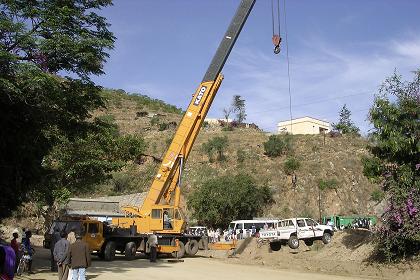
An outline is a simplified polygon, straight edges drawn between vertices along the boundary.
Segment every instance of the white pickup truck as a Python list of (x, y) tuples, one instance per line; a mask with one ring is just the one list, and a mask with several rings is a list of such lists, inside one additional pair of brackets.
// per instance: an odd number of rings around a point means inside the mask
[(323, 244), (328, 244), (331, 240), (332, 236), (334, 232), (331, 226), (319, 224), (312, 219), (308, 218), (292, 218), (290, 219), (279, 220), (275, 228), (273, 229), (263, 229), (259, 231), (259, 238), (262, 240), (268, 240), (270, 244), (270, 248), (274, 251), (280, 250), (281, 246), (288, 244), (290, 248), (295, 249), (299, 248), (299, 240), (303, 240), (307, 246), (311, 246), (315, 240), (322, 240)]

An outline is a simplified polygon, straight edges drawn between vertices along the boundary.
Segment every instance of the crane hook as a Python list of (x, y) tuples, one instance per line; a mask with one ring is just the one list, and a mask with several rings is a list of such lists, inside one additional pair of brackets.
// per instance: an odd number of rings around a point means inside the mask
[(272, 39), (274, 46), (274, 52), (275, 54), (279, 54), (281, 50), (280, 46), (282, 39), (279, 35), (275, 34)]

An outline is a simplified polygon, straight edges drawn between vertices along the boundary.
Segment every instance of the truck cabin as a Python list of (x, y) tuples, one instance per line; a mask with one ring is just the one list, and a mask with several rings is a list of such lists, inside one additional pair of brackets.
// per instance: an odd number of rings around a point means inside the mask
[(185, 227), (183, 215), (179, 208), (173, 206), (163, 205), (157, 205), (151, 209), (151, 213), (150, 228), (157, 231), (162, 230), (170, 231), (174, 230), (178, 231)]

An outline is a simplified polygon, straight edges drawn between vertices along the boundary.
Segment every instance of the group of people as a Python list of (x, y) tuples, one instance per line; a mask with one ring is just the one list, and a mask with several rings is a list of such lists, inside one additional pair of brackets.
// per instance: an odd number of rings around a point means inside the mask
[(70, 232), (68, 235), (65, 231), (61, 231), (60, 234), (61, 239), (55, 243), (53, 252), (53, 256), (58, 268), (58, 280), (86, 280), (86, 270), (91, 264), (91, 256), (89, 247), (87, 243), (82, 240), (82, 235), (79, 233)]
[(20, 260), (23, 256), (25, 256), (27, 264), (28, 273), (32, 273), (32, 256), (35, 252), (31, 244), (30, 238), (32, 237), (31, 231), (23, 230), (24, 234), (20, 244), (18, 240), (19, 236), (19, 232), (16, 228), (12, 234), (13, 238), (9, 244), (5, 242), (0, 243), (0, 280), (8, 280), (13, 279), (17, 271)]

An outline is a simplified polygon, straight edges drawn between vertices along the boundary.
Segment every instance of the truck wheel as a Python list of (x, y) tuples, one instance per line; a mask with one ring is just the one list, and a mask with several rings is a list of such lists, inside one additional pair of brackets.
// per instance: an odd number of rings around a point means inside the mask
[(193, 256), (197, 253), (199, 248), (198, 241), (193, 239), (190, 239), (185, 245), (185, 250), (188, 256)]
[[(172, 255), (174, 258), (183, 258), (183, 255), (184, 257), (186, 251), (184, 243), (181, 241), (179, 241), (179, 245), (180, 249), (178, 252), (173, 252)], [(172, 246), (175, 246), (175, 241), (174, 239), (171, 243)]]
[(107, 261), (113, 261), (115, 258), (116, 245), (115, 242), (111, 241), (108, 241), (105, 247), (104, 254), (104, 259)]
[(325, 244), (327, 244), (331, 242), (331, 234), (327, 232), (324, 232), (323, 236), (322, 237), (322, 242)]
[(281, 243), (279, 242), (270, 242), (269, 245), (270, 245), (270, 249), (273, 251), (279, 251), (281, 248)]
[(304, 240), (305, 245), (308, 246), (308, 247), (313, 245), (314, 241), (315, 240), (309, 239), (305, 239), (307, 240)]
[(132, 260), (136, 257), (137, 247), (135, 242), (128, 242), (125, 247), (125, 256), (126, 260)]
[(298, 240), (297, 236), (293, 235), (289, 237), (288, 244), (291, 249), (297, 249), (299, 246), (299, 238)]

